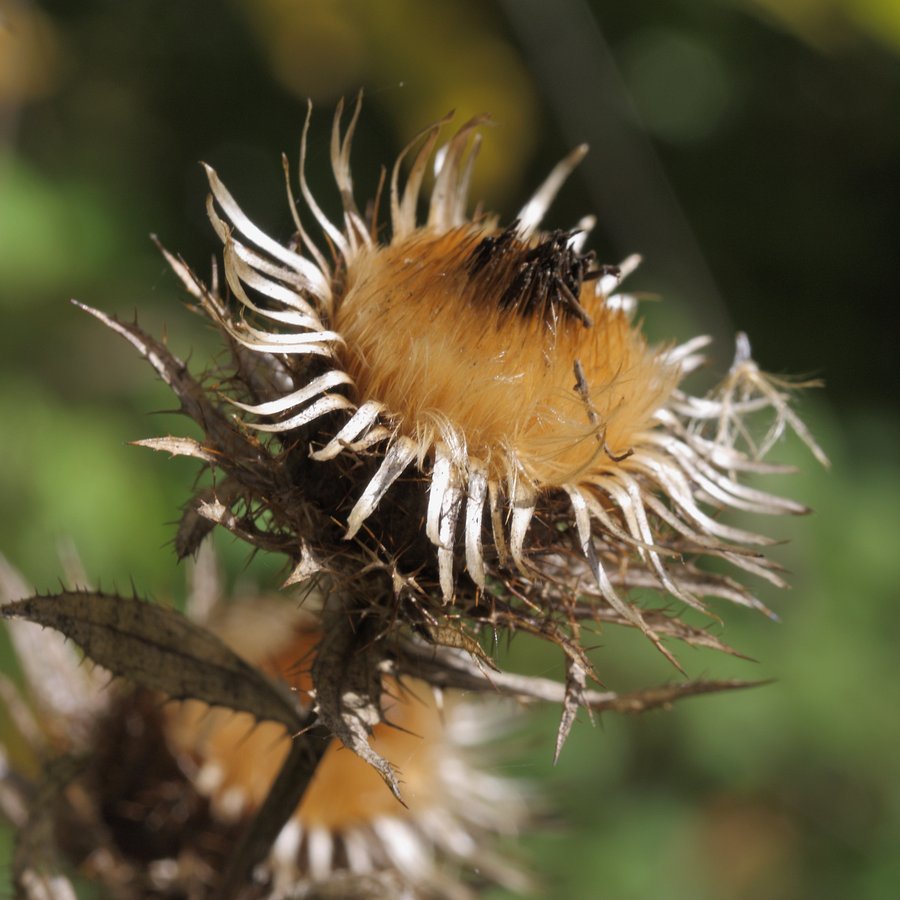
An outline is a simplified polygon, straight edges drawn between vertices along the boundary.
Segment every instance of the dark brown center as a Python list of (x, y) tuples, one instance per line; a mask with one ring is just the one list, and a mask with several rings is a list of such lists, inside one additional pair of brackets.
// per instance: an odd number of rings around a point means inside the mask
[(490, 284), (492, 288), (478, 294), (496, 299), (500, 309), (516, 311), (524, 316), (535, 315), (552, 324), (562, 315), (576, 318), (587, 328), (594, 323), (579, 302), (583, 282), (617, 271), (614, 267), (597, 265), (593, 252), (579, 255), (571, 246), (572, 233), (559, 230), (544, 235), (538, 244), (524, 242), (518, 232), (519, 221), (514, 221), (500, 233), (483, 238), (473, 249), (466, 263), (466, 268), (471, 279)]

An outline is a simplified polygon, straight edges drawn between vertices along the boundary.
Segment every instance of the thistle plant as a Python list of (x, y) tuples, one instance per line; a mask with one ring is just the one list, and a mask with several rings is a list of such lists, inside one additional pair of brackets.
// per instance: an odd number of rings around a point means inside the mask
[[(475, 749), (486, 737), (485, 703), (559, 703), (558, 757), (579, 710), (641, 712), (689, 695), (744, 686), (744, 682), (679, 682), (626, 695), (600, 690), (585, 638), (607, 624), (637, 629), (678, 668), (677, 643), (734, 651), (678, 614), (681, 607), (717, 619), (710, 598), (769, 612), (743, 579), (748, 575), (782, 586), (778, 565), (765, 555), (770, 539), (728, 523), (729, 510), (775, 515), (804, 513), (802, 505), (746, 483), (752, 476), (785, 473), (767, 457), (786, 430), (794, 430), (821, 462), (825, 457), (791, 407), (793, 386), (762, 373), (743, 334), (724, 382), (704, 397), (687, 393), (683, 379), (703, 365), (706, 337), (660, 348), (648, 344), (634, 318), (637, 302), (621, 285), (639, 260), (606, 266), (584, 249), (593, 219), (566, 230), (543, 230), (548, 207), (587, 149), (566, 156), (511, 221), (469, 209), (468, 190), (484, 118), (468, 121), (439, 146), (448, 119), (426, 129), (402, 152), (363, 213), (354, 196), (350, 159), (359, 101), (344, 126), (341, 104), (334, 117), (330, 161), (343, 212), (339, 223), (327, 218), (304, 177), (309, 114), (302, 135), (297, 198), (289, 163), (283, 162), (295, 234), (282, 244), (254, 224), (210, 167), (208, 216), (223, 246), (221, 267), (205, 282), (180, 258), (161, 250), (187, 291), (192, 308), (216, 324), (229, 351), (226, 363), (199, 376), (139, 326), (81, 306), (136, 348), (169, 387), (202, 436), (159, 435), (136, 443), (196, 460), (213, 475), (184, 506), (175, 541), (178, 558), (195, 556), (218, 526), (260, 552), (283, 556), (287, 575), (279, 597), (246, 598), (183, 615), (138, 600), (84, 589), (31, 598), (9, 587), (5, 611), (26, 667), (39, 646), (54, 646), (55, 677), (71, 678), (78, 727), (49, 742), (41, 726), (30, 734), (49, 763), (33, 804), (9, 788), (5, 807), (22, 828), (14, 875), (21, 896), (67, 896), (64, 878), (50, 875), (53, 855), (69, 857), (117, 897), (467, 897), (491, 880), (525, 891), (523, 876), (493, 851), (486, 837), (528, 825), (522, 791), (479, 769)], [(565, 682), (502, 671), (492, 653), (499, 636), (524, 633), (557, 646), (565, 663)], [(40, 720), (57, 723), (70, 715), (46, 684), (49, 667), (29, 672)], [(78, 668), (70, 648), (28, 623), (48, 626), (75, 642), (97, 669)], [(95, 699), (98, 669), (136, 686)], [(51, 824), (58, 835), (81, 828), (81, 841), (47, 840)], [(704, 567), (707, 557), (724, 560), (732, 572)], [(419, 213), (428, 169), (435, 177)]]

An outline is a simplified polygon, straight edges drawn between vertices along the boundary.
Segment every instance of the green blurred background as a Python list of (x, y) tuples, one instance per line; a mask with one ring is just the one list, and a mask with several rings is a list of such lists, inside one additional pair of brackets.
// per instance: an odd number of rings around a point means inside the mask
[[(778, 679), (762, 690), (689, 701), (670, 712), (577, 725), (558, 767), (549, 766), (557, 710), (538, 714), (509, 773), (538, 781), (559, 814), (521, 849), (542, 878), (542, 897), (615, 899), (890, 898), (900, 897), (900, 551), (896, 319), (900, 290), (900, 6), (897, 0), (647, 0), (638, 4), (576, 0), (226, 0), (0, 2), (0, 550), (42, 590), (58, 584), (60, 544), (73, 538), (91, 578), (162, 598), (183, 596), (184, 577), (169, 543), (195, 467), (127, 446), (125, 441), (187, 427), (163, 413), (173, 402), (135, 353), (67, 303), (69, 296), (139, 320), (201, 366), (218, 348), (214, 334), (184, 309), (178, 284), (148, 240), (151, 230), (203, 272), (216, 247), (204, 214), (205, 183), (197, 160), (213, 164), (254, 219), (282, 239), (291, 234), (278, 153), (296, 151), (307, 96), (316, 103), (309, 177), (327, 210), (337, 206), (328, 176), (327, 137), (334, 102), (364, 86), (367, 98), (353, 153), (359, 198), (371, 195), (380, 170), (415, 131), (454, 108), (458, 117), (493, 112), (473, 193), (510, 218), (553, 163), (578, 142), (593, 148), (551, 212), (550, 224), (566, 228), (590, 211), (600, 219), (591, 244), (607, 262), (638, 250), (646, 259), (632, 286), (665, 298), (643, 307), (649, 333), (660, 338), (715, 334), (717, 369), (727, 369), (735, 329), (749, 331), (759, 363), (770, 371), (823, 376), (828, 387), (802, 397), (802, 411), (834, 463), (825, 473), (795, 441), (777, 447), (780, 457), (804, 467), (783, 489), (816, 509), (811, 519), (759, 524), (790, 540), (777, 554), (794, 575), (790, 594), (759, 590), (784, 618), (780, 625), (729, 608), (723, 637), (759, 663), (682, 652), (690, 674)], [(628, 633), (599, 637), (596, 666), (611, 689), (644, 686), (674, 677), (650, 647)], [(245, 570), (245, 550), (227, 540), (220, 543), (232, 580), (275, 578), (277, 561)], [(520, 642), (512, 650), (514, 664), (555, 675), (558, 659)]]

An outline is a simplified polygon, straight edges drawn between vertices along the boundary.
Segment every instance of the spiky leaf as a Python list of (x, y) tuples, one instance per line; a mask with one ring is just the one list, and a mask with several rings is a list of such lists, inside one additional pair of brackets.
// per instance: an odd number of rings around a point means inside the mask
[(260, 719), (280, 722), (294, 732), (305, 724), (290, 699), (261, 673), (238, 656), (218, 638), (176, 611), (139, 600), (96, 592), (67, 592), (49, 596), (37, 596), (9, 604), (2, 609), (4, 618), (21, 618), (55, 629), (78, 644), (92, 661), (113, 673), (148, 689), (162, 692), (174, 699), (191, 699), (250, 713)]

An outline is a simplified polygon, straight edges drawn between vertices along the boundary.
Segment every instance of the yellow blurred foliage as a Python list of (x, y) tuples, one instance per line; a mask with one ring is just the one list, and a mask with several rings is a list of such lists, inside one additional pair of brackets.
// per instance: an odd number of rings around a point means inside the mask
[(853, 42), (861, 34), (878, 40), (896, 52), (900, 52), (900, 2), (896, 0), (743, 0), (764, 13), (767, 19), (776, 21), (805, 40), (823, 49), (834, 50)]
[(363, 75), (366, 59), (365, 39), (351, 12), (352, 4), (339, 0), (328, 2), (317, 0), (242, 0), (241, 7), (251, 26), (274, 76), (285, 88), (298, 95), (322, 102), (331, 102), (338, 96), (356, 90)]
[(859, 27), (869, 32), (875, 37), (891, 44), (894, 50), (900, 52), (900, 2), (896, 0), (847, 0), (846, 4), (848, 16), (856, 22)]
[(0, 1), (0, 107), (10, 107), (45, 96), (54, 90), (60, 75), (60, 43), (51, 19), (35, 9), (13, 2)]
[(239, 0), (276, 79), (296, 95), (330, 105), (340, 96), (352, 94), (362, 86), (371, 100), (387, 110), (395, 124), (394, 136), (401, 142), (453, 109), (457, 124), (478, 113), (490, 113), (498, 127), (487, 135), (475, 173), (472, 193), (493, 206), (511, 202), (536, 143), (537, 104), (532, 81), (515, 48), (476, 3), (427, 0), (394, 0), (390, 3), (374, 3), (367, 0)]

